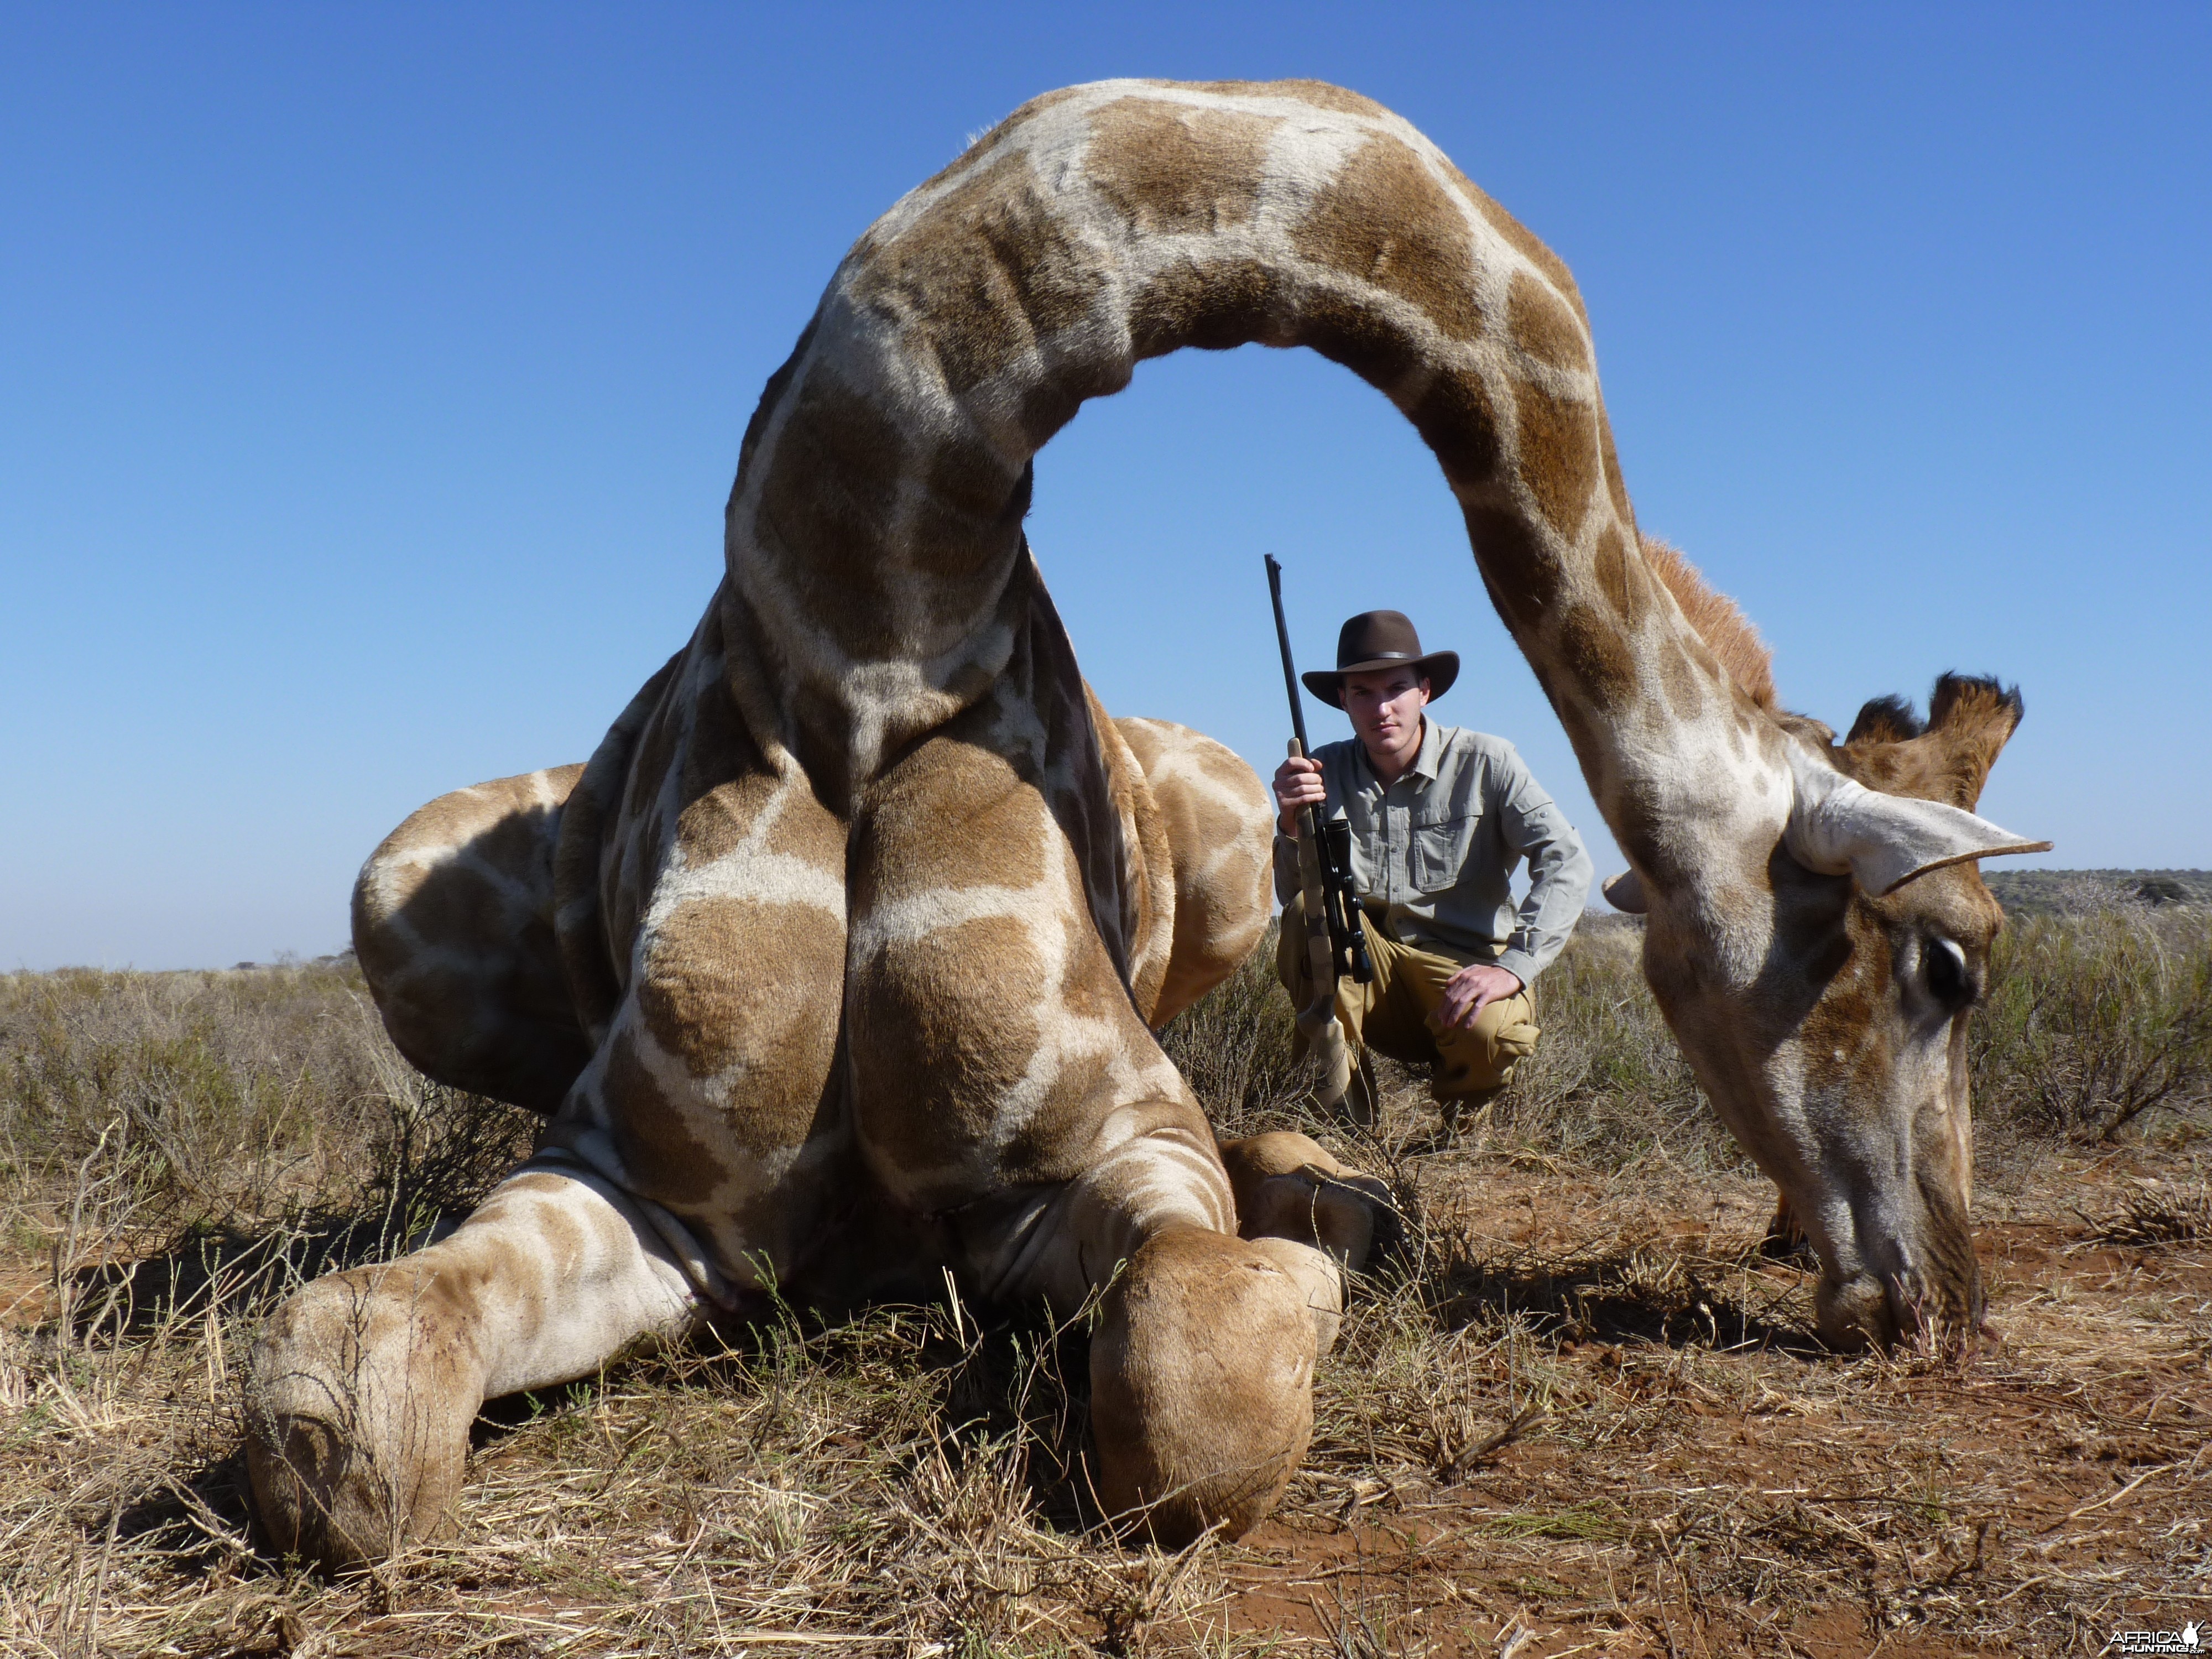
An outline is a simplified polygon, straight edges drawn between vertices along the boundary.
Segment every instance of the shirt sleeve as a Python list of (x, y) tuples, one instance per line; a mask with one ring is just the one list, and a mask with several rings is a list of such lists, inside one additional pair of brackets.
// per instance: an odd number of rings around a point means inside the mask
[(1531, 874), (1531, 888), (1517, 910), (1516, 925), (1497, 963), (1528, 984), (1557, 957), (1580, 918), (1594, 872), (1594, 865), (1567, 817), (1531, 775), (1516, 751), (1509, 748), (1503, 763), (1492, 772), (1502, 841), (1514, 854), (1528, 858)]

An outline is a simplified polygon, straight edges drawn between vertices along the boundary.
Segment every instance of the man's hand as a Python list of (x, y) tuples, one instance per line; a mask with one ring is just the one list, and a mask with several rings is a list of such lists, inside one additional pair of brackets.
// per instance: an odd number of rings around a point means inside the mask
[(1477, 963), (1462, 968), (1447, 981), (1437, 1014), (1443, 1027), (1473, 1030), (1483, 1008), (1492, 1002), (1516, 995), (1523, 988), (1522, 981), (1514, 973), (1492, 964)]
[(1325, 804), (1326, 793), (1320, 763), (1310, 757), (1291, 757), (1285, 760), (1273, 778), (1273, 789), (1279, 807), (1278, 829), (1286, 837), (1297, 835), (1297, 815), (1308, 806), (1321, 807)]

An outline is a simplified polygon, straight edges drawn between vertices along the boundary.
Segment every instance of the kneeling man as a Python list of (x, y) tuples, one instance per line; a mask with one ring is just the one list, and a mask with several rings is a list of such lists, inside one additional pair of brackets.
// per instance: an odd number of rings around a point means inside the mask
[[(1424, 710), (1454, 684), (1460, 665), (1455, 652), (1423, 653), (1414, 627), (1403, 614), (1382, 610), (1352, 617), (1340, 631), (1336, 669), (1302, 676), (1313, 695), (1347, 713), (1357, 736), (1285, 762), (1273, 780), (1279, 813), (1274, 864), (1277, 895), (1287, 908), (1278, 954), (1278, 975), (1298, 1008), (1314, 999), (1300, 924), (1303, 903), (1295, 841), (1300, 812), (1311, 805), (1349, 823), (1352, 869), (1362, 902), (1375, 975), (1370, 985), (1340, 980), (1335, 1009), (1352, 1045), (1433, 1067), (1431, 1090), (1448, 1127), (1502, 1090), (1538, 1039), (1531, 985), (1564, 946), (1582, 912), (1593, 867), (1573, 828), (1505, 739), (1432, 722)], [(1511, 902), (1510, 876), (1525, 857), (1532, 884), (1517, 908)]]

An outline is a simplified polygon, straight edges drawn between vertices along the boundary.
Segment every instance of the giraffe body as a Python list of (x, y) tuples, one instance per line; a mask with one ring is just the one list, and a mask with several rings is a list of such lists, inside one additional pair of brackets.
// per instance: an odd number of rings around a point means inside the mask
[[(469, 787), (428, 804), (386, 838), (364, 866), (354, 897), (356, 947), (387, 1027), (407, 1058), (436, 1079), (553, 1115), (590, 1060), (590, 1042), (577, 1010), (553, 1006), (568, 982), (551, 926), (559, 904), (552, 872), (565, 809), (585, 767), (570, 765)], [(1136, 948), (1139, 1016), (1154, 1029), (1165, 1024), (1243, 962), (1266, 928), (1272, 809), (1263, 785), (1234, 752), (1174, 722), (1136, 718), (1109, 721), (1090, 699), (1125, 842), (1146, 851), (1145, 908)], [(852, 1136), (840, 1135), (775, 1190), (769, 1203), (780, 1224), (770, 1231), (727, 1231), (717, 1259), (770, 1274), (781, 1290), (819, 1303), (892, 1289), (872, 1260), (883, 1253), (845, 1221), (823, 1224), (828, 1209), (876, 1209), (879, 1200), (918, 1214), (957, 1207), (1000, 1188), (1007, 1173), (995, 1165), (943, 1188), (896, 1161), (897, 1198), (851, 1162)], [(945, 1261), (912, 1241), (899, 1258), (908, 1290), (927, 1290)], [(605, 1124), (560, 1122), (554, 1144), (577, 1142), (601, 1158), (613, 1141)], [(694, 1196), (677, 1183), (647, 1184), (625, 1166), (623, 1180), (648, 1200), (690, 1206)], [(772, 986), (782, 969), (769, 958), (757, 970)], [(729, 1295), (736, 1288), (716, 1271), (700, 1276)], [(969, 826), (987, 832), (990, 813), (970, 811)], [(556, 1056), (574, 1056), (564, 1074), (550, 1071)], [(684, 1228), (714, 1231), (712, 1214)]]
[(1888, 1340), (1926, 1307), (1979, 1312), (1958, 1161), (1965, 1110), (1954, 1005), (1912, 977), (1954, 951), (1968, 981), (1988, 941), (1965, 860), (2027, 846), (1971, 815), (1966, 799), (1859, 789), (1850, 755), (1764, 701), (1640, 542), (1605, 419), (1585, 313), (1567, 269), (1407, 124), (1370, 100), (1321, 83), (1114, 82), (1036, 99), (895, 206), (856, 242), (749, 424), (726, 513), (725, 576), (690, 641), (635, 698), (550, 818), (512, 839), (550, 872), (550, 903), (516, 893), (491, 924), (538, 944), (486, 952), (518, 1012), (549, 1000), (542, 933), (551, 932), (576, 1030), (534, 1055), (526, 1018), (495, 1039), (424, 1038), (489, 1065), (529, 1060), (537, 1100), (581, 1049), (548, 1130), (560, 1167), (520, 1175), (451, 1239), (390, 1268), (319, 1281), (282, 1312), (255, 1358), (253, 1472), (264, 1516), (280, 1534), (346, 1559), (432, 1521), (458, 1468), (449, 1400), (591, 1369), (620, 1335), (659, 1331), (789, 1273), (832, 1296), (911, 1260), (947, 1261), (986, 1294), (1071, 1309), (1105, 1285), (1092, 1385), (1102, 1495), (1164, 1538), (1249, 1523), (1274, 1502), (1310, 1431), (1310, 1375), (1376, 1210), (1300, 1137), (1219, 1148), (1146, 1018), (1195, 993), (1211, 970), (1182, 951), (1182, 878), (1200, 848), (1175, 841), (1138, 758), (1146, 739), (1097, 714), (1022, 535), (1036, 451), (1090, 398), (1121, 389), (1139, 360), (1186, 346), (1309, 345), (1354, 370), (1407, 414), (1458, 498), (1488, 592), (1559, 713), (1650, 909), (1646, 972), (1722, 1114), (1783, 1186), (1823, 1254), (1823, 1318), (1836, 1333)]

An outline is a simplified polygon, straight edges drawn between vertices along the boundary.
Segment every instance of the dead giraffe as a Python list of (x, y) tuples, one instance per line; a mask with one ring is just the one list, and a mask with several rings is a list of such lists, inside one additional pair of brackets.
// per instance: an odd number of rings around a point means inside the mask
[[(726, 575), (690, 642), (635, 699), (566, 797), (551, 854), (552, 927), (588, 1057), (557, 1108), (550, 1146), (447, 1240), (394, 1265), (319, 1280), (278, 1311), (252, 1362), (250, 1461), (261, 1514), (278, 1539), (334, 1560), (369, 1558), (436, 1524), (458, 1486), (470, 1419), (485, 1396), (584, 1374), (641, 1334), (677, 1331), (773, 1269), (788, 1292), (830, 1297), (915, 1261), (947, 1263), (983, 1294), (1071, 1308), (1107, 1287), (1091, 1361), (1100, 1494), (1165, 1540), (1249, 1525), (1273, 1505), (1310, 1432), (1310, 1368), (1334, 1334), (1344, 1257), (1372, 1218), (1340, 1184), (1267, 1164), (1226, 1169), (1193, 1098), (1144, 1026), (1156, 855), (1117, 807), (1108, 724), (1096, 718), (1021, 532), (1035, 452), (1089, 398), (1125, 386), (1137, 361), (1186, 346), (1310, 345), (1378, 386), (1415, 423), (1460, 501), (1488, 592), (1557, 709), (1647, 903), (1646, 974), (1718, 1109), (1804, 1218), (1821, 1253), (1823, 1328), (1887, 1341), (1932, 1310), (1971, 1321), (1981, 1298), (1965, 1215), (1966, 1105), (1955, 1055), (1997, 917), (1970, 860), (2030, 845), (1948, 802), (1865, 789), (1807, 726), (1778, 717), (1730, 672), (1642, 553), (1598, 390), (1586, 315), (1566, 268), (1406, 123), (1364, 98), (1321, 84), (1118, 82), (1066, 89), (1030, 103), (896, 206), (855, 244), (749, 425), (726, 515)], [(1963, 696), (1929, 745), (1978, 780), (2011, 725)], [(780, 1271), (823, 1235), (839, 1244), (819, 1288)]]

